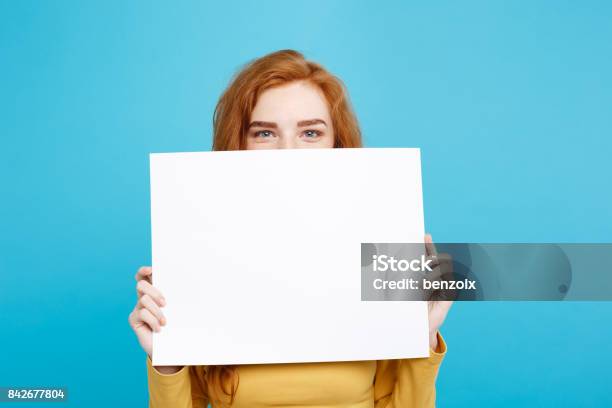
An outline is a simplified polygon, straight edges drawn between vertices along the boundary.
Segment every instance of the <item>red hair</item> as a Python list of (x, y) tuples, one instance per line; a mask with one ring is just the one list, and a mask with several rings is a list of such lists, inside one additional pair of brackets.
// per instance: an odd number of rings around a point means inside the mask
[[(247, 64), (233, 79), (218, 101), (213, 118), (213, 150), (219, 151), (230, 150), (244, 150), (246, 145), (246, 136), (251, 115), (259, 96), (264, 90), (296, 81), (307, 81), (318, 87), (324, 95), (327, 101), (335, 134), (334, 147), (341, 148), (362, 147), (361, 134), (357, 119), (351, 107), (346, 89), (341, 80), (330, 73), (319, 64), (306, 60), (302, 54), (293, 50), (282, 50), (264, 56)], [(239, 381), (235, 366), (208, 366), (204, 368), (207, 391), (210, 400), (223, 405), (223, 400), (229, 400), (229, 405), (233, 402), (238, 386)]]
[(306, 60), (301, 53), (291, 50), (281, 50), (255, 60), (246, 65), (234, 78), (217, 103), (213, 119), (213, 150), (241, 150), (245, 148), (246, 142), (246, 134), (251, 115), (260, 94), (264, 90), (296, 81), (307, 81), (318, 87), (324, 95), (328, 104), (335, 134), (334, 147), (362, 147), (361, 134), (358, 123), (350, 104), (347, 92), (341, 80), (330, 73), (319, 64)]

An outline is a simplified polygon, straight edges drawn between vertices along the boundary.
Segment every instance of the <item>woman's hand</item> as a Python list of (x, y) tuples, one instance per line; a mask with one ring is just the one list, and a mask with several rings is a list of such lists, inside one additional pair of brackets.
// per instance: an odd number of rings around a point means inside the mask
[[(137, 282), (136, 286), (137, 294), (137, 302), (128, 319), (129, 323), (136, 335), (141, 346), (150, 358), (152, 354), (152, 331), (159, 332), (166, 323), (166, 319), (161, 309), (166, 303), (165, 299), (159, 290), (152, 285), (152, 268), (147, 266), (142, 266), (138, 271), (135, 276)], [(163, 374), (171, 374), (180, 370), (181, 367), (167, 366), (155, 368)]]
[(162, 294), (151, 284), (152, 280), (152, 267), (143, 266), (138, 271), (135, 276), (137, 282), (136, 286), (137, 294), (137, 302), (133, 310), (129, 316), (129, 322), (136, 335), (141, 346), (150, 357), (152, 353), (152, 331), (159, 332), (165, 323), (165, 318), (161, 309), (165, 304), (165, 300)]
[[(453, 302), (451, 301), (434, 300), (428, 302), (429, 332), (430, 346), (433, 351), (438, 350), (438, 339), (437, 334), (439, 329), (442, 325)], [(428, 257), (438, 257), (438, 254), (430, 234), (425, 235), (425, 244), (426, 252)]]

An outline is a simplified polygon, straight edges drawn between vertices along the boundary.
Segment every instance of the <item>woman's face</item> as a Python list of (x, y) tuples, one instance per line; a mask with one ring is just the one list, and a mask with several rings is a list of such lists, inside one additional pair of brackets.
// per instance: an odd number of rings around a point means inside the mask
[(330, 148), (334, 146), (334, 132), (327, 102), (325, 96), (317, 86), (305, 81), (298, 81), (266, 90), (260, 94), (250, 119), (246, 146), (246, 150), (261, 149), (316, 148)]

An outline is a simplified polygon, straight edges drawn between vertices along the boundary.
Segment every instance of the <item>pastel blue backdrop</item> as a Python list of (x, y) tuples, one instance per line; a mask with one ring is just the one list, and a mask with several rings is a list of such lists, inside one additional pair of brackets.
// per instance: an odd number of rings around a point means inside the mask
[[(555, 2), (551, 1), (406, 3), (317, 1), (299, 2), (257, 2), (41, 1), (0, 1), (0, 386), (67, 385), (71, 397), (67, 406), (145, 406), (147, 399), (145, 359), (126, 321), (135, 299), (134, 274), (138, 266), (150, 263), (148, 152), (208, 150), (211, 143), (211, 117), (216, 100), (235, 71), (248, 60), (280, 48), (295, 48), (328, 67), (346, 82), (369, 146), (422, 147), (426, 225), (436, 241), (515, 242), (612, 242), (612, 190), (610, 186), (612, 143), (612, 8), (609, 2)], [(612, 361), (612, 303), (476, 303), (455, 305), (442, 329), (450, 348), (438, 378), (438, 406), (612, 406), (609, 372)]]

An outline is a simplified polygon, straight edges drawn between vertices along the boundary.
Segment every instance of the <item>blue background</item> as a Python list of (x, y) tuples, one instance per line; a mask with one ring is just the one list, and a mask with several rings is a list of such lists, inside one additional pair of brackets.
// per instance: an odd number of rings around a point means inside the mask
[[(135, 300), (133, 275), (141, 264), (150, 264), (148, 152), (208, 150), (211, 143), (211, 119), (215, 102), (234, 72), (246, 61), (281, 48), (295, 48), (328, 67), (346, 82), (369, 146), (415, 146), (423, 149), (426, 226), (437, 242), (612, 242), (610, 176), (612, 172), (612, 8), (609, 2), (438, 2), (434, 5), (319, 1), (238, 3), (115, 1), (6, 1), (0, 1), (0, 385), (68, 385), (71, 406), (145, 406), (147, 399), (145, 358), (126, 320)], [(612, 404), (609, 377), (612, 353), (611, 303), (482, 303), (455, 305), (442, 329), (450, 348), (438, 380), (438, 406), (600, 406)]]

